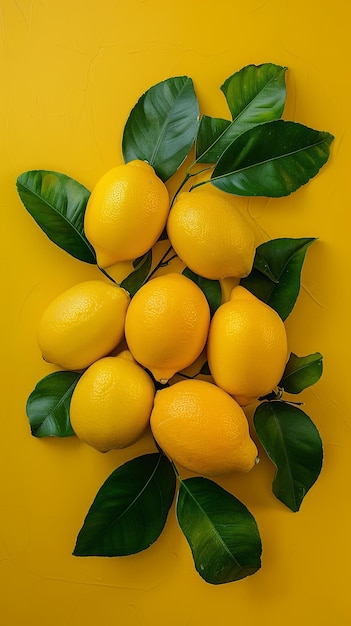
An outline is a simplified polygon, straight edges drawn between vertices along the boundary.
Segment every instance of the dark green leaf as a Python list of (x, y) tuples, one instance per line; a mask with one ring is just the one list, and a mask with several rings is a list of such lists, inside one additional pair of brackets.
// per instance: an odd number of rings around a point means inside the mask
[(211, 374), (207, 360), (203, 365), (199, 373), (202, 375), (211, 375)]
[(122, 281), (120, 286), (129, 292), (130, 296), (133, 297), (138, 290), (143, 284), (149, 273), (151, 268), (152, 258), (152, 252), (150, 249), (146, 254), (139, 258), (134, 270)]
[(253, 574), (260, 568), (262, 547), (258, 529), (254, 517), (240, 501), (213, 481), (199, 476), (181, 481), (177, 503), (177, 516), (180, 527), (190, 546), (193, 556), (196, 569), (203, 579), (212, 584), (221, 584), (236, 581)]
[(168, 239), (168, 235), (166, 227), (165, 227), (162, 232), (158, 239), (158, 241), (163, 241)]
[(258, 65), (248, 65), (228, 78), (220, 88), (225, 96), (233, 119), (241, 129), (240, 134), (254, 125), (280, 118), (283, 112), (286, 97), (285, 73), (288, 68), (270, 63)]
[(280, 401), (264, 402), (257, 407), (254, 417), (254, 423), (258, 437), (266, 452), (276, 467), (276, 472), (273, 482), (273, 492), (277, 498), (293, 511), (298, 511), (305, 496), (317, 479), (322, 468), (323, 454), (322, 444), (318, 430), (312, 421), (300, 408)]
[(261, 244), (256, 251), (253, 268), (248, 277), (241, 279), (240, 283), (260, 299), (276, 310), (283, 320), (287, 318), (295, 305), (300, 289), (301, 273), (307, 249), (317, 239), (313, 238), (278, 238)]
[(84, 214), (90, 193), (83, 185), (66, 175), (51, 171), (41, 170), (35, 170), (22, 173), (17, 180), (17, 189), (20, 197), (26, 209), (49, 238), (53, 242), (72, 256), (87, 263), (96, 264), (96, 259), (94, 251), (84, 234)]
[(149, 547), (159, 536), (163, 530), (174, 495), (176, 483), (175, 474), (171, 465), (167, 458), (160, 452), (145, 455), (132, 459), (114, 471), (107, 479), (98, 492), (87, 515), (82, 528), (79, 533), (73, 555), (78, 556), (123, 556), (139, 552)]
[(278, 120), (274, 120), (251, 128), (237, 138), (224, 152), (218, 162), (212, 174), (211, 181), (215, 186), (228, 193), (246, 196), (256, 196), (279, 197), (288, 195), (306, 183), (316, 175), (329, 158), (330, 145), (334, 137), (326, 132), (314, 130), (296, 122)]
[(316, 383), (321, 377), (323, 370), (323, 356), (318, 352), (306, 356), (300, 357), (292, 353), (286, 366), (282, 379), (279, 384), (287, 393), (297, 394), (299, 393), (308, 387)]
[(212, 318), (214, 313), (221, 304), (222, 296), (221, 286), (220, 281), (216, 280), (207, 279), (197, 275), (188, 268), (185, 268), (182, 273), (188, 278), (198, 285), (204, 294), (206, 298), (210, 308), (210, 313)]
[(199, 107), (192, 79), (186, 76), (170, 78), (155, 85), (145, 92), (131, 111), (123, 132), (122, 147), (125, 163), (135, 159), (146, 160), (155, 170), (158, 176), (164, 181), (168, 180), (176, 171), (188, 155), (193, 144), (197, 132), (199, 120)]
[(231, 141), (230, 137), (228, 143), (225, 140), (226, 136), (225, 133), (233, 123), (228, 120), (217, 118), (213, 118), (205, 115), (200, 118), (200, 123), (196, 140), (196, 160), (200, 163), (216, 163), (224, 150)]
[[(267, 252), (264, 247), (262, 248), (257, 246), (254, 261), (253, 268), (258, 271), (266, 277), (273, 283), (279, 283), (279, 276), (274, 275), (272, 269), (264, 255)], [(277, 240), (273, 240), (275, 243), (271, 245), (278, 246)]]
[(269, 63), (257, 66), (251, 65), (245, 67), (228, 78), (221, 87), (232, 115), (232, 121), (206, 117), (202, 118), (199, 129), (196, 150), (197, 161), (205, 163), (216, 163), (227, 147), (240, 135), (255, 125), (280, 118), (284, 109), (286, 93), (285, 78), (286, 68)]
[(26, 408), (27, 414), (31, 429), (32, 435), (38, 437), (48, 437), (50, 436), (63, 437), (74, 435), (74, 433), (70, 423), (69, 412), (70, 401), (75, 387), (81, 375), (77, 373), (68, 371), (59, 371), (48, 375), (38, 382), (35, 388), (28, 398)]

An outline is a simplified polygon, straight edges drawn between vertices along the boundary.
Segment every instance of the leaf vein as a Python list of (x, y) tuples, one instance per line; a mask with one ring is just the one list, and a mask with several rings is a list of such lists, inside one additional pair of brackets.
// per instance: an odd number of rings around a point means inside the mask
[[(150, 165), (153, 165), (155, 162), (159, 148), (162, 143), (163, 139), (166, 134), (167, 129), (172, 118), (172, 112), (166, 116), (164, 123), (163, 123), (159, 134), (150, 158)], [(187, 81), (186, 81), (177, 95), (175, 102), (177, 102), (181, 96), (185, 88)]]
[(150, 475), (148, 479), (145, 483), (143, 487), (125, 509), (121, 513), (121, 514), (113, 518), (110, 523), (102, 527), (95, 533), (95, 537), (105, 534), (106, 530), (113, 528), (127, 513), (134, 505), (141, 496), (145, 491), (154, 477), (156, 473), (161, 462), (162, 457), (162, 453), (160, 453), (157, 462)]
[(316, 148), (319, 146), (324, 144), (326, 140), (324, 139), (312, 144), (307, 147), (302, 147), (298, 149), (293, 150), (289, 152), (265, 159), (256, 163), (253, 163), (243, 167), (239, 167), (231, 172), (229, 172), (211, 177), (211, 181), (220, 180), (234, 174), (235, 175), (255, 168), (260, 167), (269, 163), (283, 159), (288, 158), (294, 155), (302, 152), (306, 152)]
[(81, 240), (90, 250), (95, 256), (95, 253), (92, 247), (86, 238), (83, 232), (76, 228), (73, 222), (69, 220), (66, 214), (63, 213), (58, 209), (51, 203), (45, 198), (45, 202), (42, 197), (36, 191), (20, 182), (18, 182), (17, 187), (21, 189), (25, 192), (27, 192), (31, 194), (39, 200), (39, 204), (46, 205), (58, 216), (60, 216), (74, 231), (78, 235)]
[[(184, 488), (184, 485), (190, 497), (191, 497), (201, 512), (208, 521), (211, 527), (216, 531), (215, 527), (206, 512), (187, 487), (183, 480), (182, 484)], [(221, 536), (217, 534), (218, 539), (219, 537), (219, 541), (227, 554), (231, 557), (233, 561), (238, 567), (241, 571), (246, 573), (245, 570), (228, 547), (224, 542)]]

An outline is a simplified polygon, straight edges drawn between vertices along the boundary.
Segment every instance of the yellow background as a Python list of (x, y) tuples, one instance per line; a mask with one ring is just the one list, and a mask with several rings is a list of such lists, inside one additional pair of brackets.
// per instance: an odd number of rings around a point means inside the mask
[[(350, 52), (349, 5), (345, 0), (247, 0), (241, 3), (229, 1), (99, 0), (0, 0), (1, 122), (1, 199), (2, 335), (1, 384), (0, 607), (0, 621), (4, 626), (57, 625), (197, 626), (229, 623), (340, 626), (350, 623), (350, 412), (349, 408), (350, 294)], [(227, 477), (220, 482), (244, 501), (258, 521), (263, 543), (262, 570), (243, 581), (217, 587), (206, 584), (195, 571), (189, 549), (171, 511), (163, 536), (147, 551), (122, 559), (78, 558), (71, 555), (77, 533), (96, 491), (114, 468), (128, 458), (154, 449), (148, 435), (131, 450), (101, 455), (74, 439), (39, 440), (31, 437), (25, 411), (25, 401), (39, 379), (55, 369), (42, 362), (35, 339), (37, 321), (47, 301), (71, 284), (98, 274), (96, 269), (74, 260), (49, 241), (22, 207), (15, 188), (16, 177), (29, 169), (51, 169), (68, 174), (91, 188), (101, 174), (121, 160), (121, 135), (128, 113), (144, 90), (169, 76), (184, 75), (192, 76), (203, 114), (229, 117), (220, 86), (226, 78), (249, 63), (272, 62), (287, 66), (287, 101), (284, 117), (336, 135), (329, 162), (312, 182), (286, 199), (238, 199), (264, 237), (319, 237), (307, 253), (300, 298), (287, 323), (291, 350), (301, 355), (319, 351), (324, 355), (325, 369), (321, 382), (303, 393), (304, 409), (318, 426), (324, 443), (325, 460), (322, 474), (295, 515), (271, 495), (272, 466), (264, 459), (248, 477)]]

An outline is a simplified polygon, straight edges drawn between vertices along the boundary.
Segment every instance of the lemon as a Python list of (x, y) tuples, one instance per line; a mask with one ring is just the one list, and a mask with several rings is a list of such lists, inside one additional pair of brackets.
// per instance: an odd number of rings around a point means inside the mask
[(125, 336), (128, 347), (136, 360), (150, 371), (156, 380), (164, 383), (177, 372), (190, 365), (201, 353), (205, 346), (209, 329), (210, 315), (208, 303), (201, 289), (192, 281), (181, 274), (171, 273), (153, 279), (142, 286), (132, 299), (126, 315), (125, 328)]
[(140, 160), (134, 160), (126, 164), (114, 167), (102, 176), (95, 185), (88, 202), (85, 213), (84, 224), (85, 235), (94, 248), (96, 253), (98, 265), (103, 268), (108, 267), (122, 261), (132, 260), (146, 253), (158, 239), (165, 226), (169, 208), (169, 196), (167, 188), (149, 164)]
[(230, 300), (219, 307), (212, 318), (207, 345), (208, 364), (215, 383), (229, 393), (243, 406), (252, 402), (256, 399), (271, 392), (279, 382), (284, 371), (288, 356), (287, 338), (284, 323), (274, 310), (243, 287), (239, 285), (232, 290)]
[(256, 446), (250, 436), (247, 418), (243, 410), (232, 397), (213, 383), (194, 379), (178, 382), (156, 393), (154, 404), (150, 420), (151, 429), (157, 443), (168, 457), (176, 463), (193, 472), (205, 476), (214, 476), (234, 471), (247, 472), (254, 466), (258, 454)]
[(64, 369), (73, 370), (79, 370), (87, 367), (96, 360), (110, 353), (119, 343), (123, 337), (125, 317), (130, 300), (129, 294), (122, 288), (99, 280), (83, 281), (63, 292), (50, 303), (43, 313), (38, 325), (38, 343), (44, 359), (59, 366)]
[(196, 189), (189, 192), (184, 192), (179, 194), (169, 214), (167, 225), (167, 233), (173, 248), (181, 260), (194, 272), (203, 277), (210, 279), (223, 279), (227, 277), (241, 278), (247, 276), (252, 268), (255, 252), (255, 237), (254, 232), (249, 223), (239, 211), (226, 198), (202, 189)]
[(73, 429), (78, 438), (101, 452), (128, 447), (133, 444), (142, 436), (148, 425), (153, 404), (155, 389), (151, 378), (144, 369), (135, 362), (128, 351), (124, 351), (116, 356), (105, 357), (95, 362), (87, 369), (79, 380), (72, 395), (70, 407), (70, 418)]

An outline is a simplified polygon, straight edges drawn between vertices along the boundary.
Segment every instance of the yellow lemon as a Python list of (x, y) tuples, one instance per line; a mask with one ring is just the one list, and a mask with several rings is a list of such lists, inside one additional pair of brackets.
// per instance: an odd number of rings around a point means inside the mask
[(40, 320), (38, 330), (38, 343), (44, 359), (59, 366), (64, 369), (73, 370), (79, 370), (87, 367), (96, 360), (110, 353), (119, 343), (123, 337), (125, 317), (130, 300), (129, 294), (123, 288), (98, 280), (92, 280), (79, 283), (64, 292), (54, 299), (45, 310)]
[(210, 328), (207, 347), (208, 351), (208, 363), (213, 378), (216, 383), (234, 397), (243, 406), (252, 402), (259, 397), (270, 393), (280, 381), (285, 368), (288, 356), (287, 336), (284, 323), (276, 312), (243, 287), (239, 285), (232, 290), (230, 300), (219, 307), (213, 317)]
[(132, 445), (142, 436), (148, 425), (153, 404), (155, 389), (151, 378), (144, 369), (135, 362), (128, 351), (124, 351), (115, 357), (105, 357), (95, 362), (87, 369), (79, 380), (72, 395), (70, 407), (70, 420), (75, 434), (83, 441), (101, 452), (122, 448)]
[(210, 319), (210, 313), (208, 303), (201, 289), (192, 281), (181, 274), (171, 273), (153, 279), (141, 287), (132, 299), (126, 316), (125, 333), (127, 344), (135, 359), (152, 373), (156, 380), (164, 383), (176, 373), (193, 363), (205, 347)]
[(167, 225), (167, 232), (171, 243), (175, 251), (182, 261), (193, 271), (199, 275), (211, 279), (222, 279), (228, 277), (242, 278), (248, 275), (252, 268), (255, 252), (255, 237), (254, 232), (249, 223), (239, 211), (226, 198), (202, 189), (197, 189), (192, 191), (179, 194), (169, 214)]
[(150, 420), (151, 429), (156, 441), (166, 455), (176, 463), (193, 472), (205, 476), (214, 476), (234, 471), (247, 472), (254, 466), (258, 454), (256, 446), (250, 436), (247, 418), (243, 410), (232, 397), (213, 383), (194, 379), (178, 382), (156, 393), (154, 404)]
[(153, 168), (144, 161), (135, 160), (126, 164), (114, 167), (106, 173), (99, 179), (92, 192), (87, 205), (84, 220), (84, 229), (87, 238), (95, 249), (98, 265), (103, 268), (108, 267), (122, 261), (132, 260), (146, 253), (158, 239), (165, 226), (169, 208), (169, 195), (166, 186), (156, 174)]

